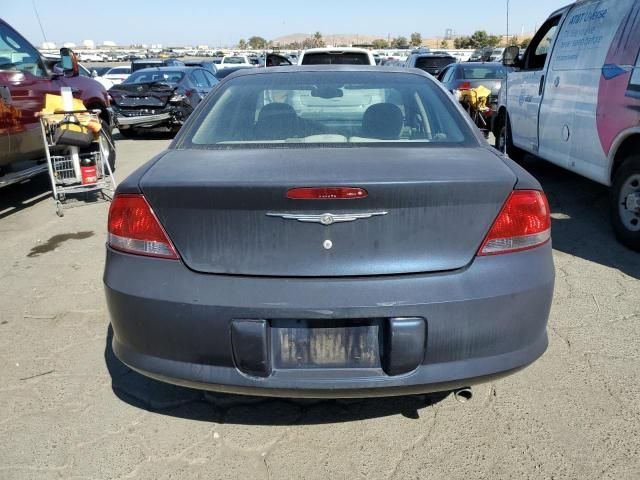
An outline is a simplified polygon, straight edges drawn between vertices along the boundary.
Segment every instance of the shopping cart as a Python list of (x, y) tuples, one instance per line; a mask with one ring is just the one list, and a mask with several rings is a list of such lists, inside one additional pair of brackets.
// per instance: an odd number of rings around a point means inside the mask
[(483, 86), (478, 86), (480, 87), (460, 91), (460, 102), (478, 128), (484, 133), (485, 137), (489, 135), (489, 126), (486, 117), (492, 113), (491, 108), (489, 104), (491, 96), (491, 91)]
[(115, 151), (112, 139), (101, 127), (99, 110), (57, 110), (52, 113), (39, 113), (45, 150), (57, 216), (64, 217), (64, 206), (70, 198), (84, 197), (84, 201), (110, 201), (117, 186), (108, 157), (109, 147)]

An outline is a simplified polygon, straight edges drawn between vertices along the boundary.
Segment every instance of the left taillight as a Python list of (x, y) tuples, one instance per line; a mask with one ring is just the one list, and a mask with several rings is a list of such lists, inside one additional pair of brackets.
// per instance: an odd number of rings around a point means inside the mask
[(128, 253), (170, 259), (179, 259), (178, 255), (173, 245), (144, 196), (137, 194), (121, 194), (115, 196), (111, 204), (108, 221), (108, 243), (111, 248)]
[(479, 256), (495, 255), (526, 250), (540, 246), (549, 241), (551, 237), (551, 226), (550, 211), (546, 196), (542, 191), (534, 190), (519, 190), (511, 193), (491, 228), (478, 252)]

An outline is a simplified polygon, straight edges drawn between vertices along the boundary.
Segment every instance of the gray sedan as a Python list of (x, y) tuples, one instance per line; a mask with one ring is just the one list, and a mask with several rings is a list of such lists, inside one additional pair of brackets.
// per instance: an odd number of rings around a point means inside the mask
[(350, 66), (305, 66), (243, 70), (228, 77), (196, 108), (170, 147), (120, 183), (109, 212), (107, 253), (104, 280), (114, 334), (113, 351), (126, 364), (148, 376), (176, 384), (226, 392), (297, 397), (342, 397), (379, 396), (452, 390), (502, 377), (530, 364), (543, 354), (548, 343), (546, 328), (554, 287), (549, 206), (538, 182), (515, 163), (489, 147), (462, 110), (432, 76), (416, 70)]

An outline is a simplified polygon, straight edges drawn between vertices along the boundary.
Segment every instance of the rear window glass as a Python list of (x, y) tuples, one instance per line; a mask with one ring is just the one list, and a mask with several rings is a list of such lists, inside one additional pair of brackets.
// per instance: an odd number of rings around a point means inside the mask
[(396, 73), (354, 72), (290, 72), (285, 74), (269, 74), (242, 76), (231, 80), (210, 99), (196, 120), (197, 126), (192, 130), (193, 136), (185, 142), (195, 145), (238, 147), (260, 144), (329, 144), (343, 146), (382, 143), (408, 143), (463, 144), (472, 140), (472, 133), (449, 98), (429, 80), (416, 75)]
[(415, 67), (421, 69), (441, 69), (445, 67), (450, 64), (455, 62), (455, 59), (450, 58), (446, 57), (442, 58), (435, 57), (421, 57), (416, 59)]
[(463, 67), (463, 78), (468, 80), (491, 79), (501, 79), (505, 78), (506, 74), (506, 69), (503, 67)]
[(152, 70), (148, 71), (138, 71), (129, 76), (123, 83), (130, 84), (154, 82), (161, 82), (171, 84), (176, 84), (180, 82), (184, 76), (184, 73), (179, 71), (165, 71)]
[(347, 52), (343, 53), (333, 52), (319, 52), (317, 53), (309, 53), (305, 54), (302, 60), (303, 65), (341, 64), (362, 65), (370, 65), (368, 54), (357, 52)]
[(225, 57), (223, 61), (226, 64), (243, 64), (245, 63), (245, 59), (242, 57)]

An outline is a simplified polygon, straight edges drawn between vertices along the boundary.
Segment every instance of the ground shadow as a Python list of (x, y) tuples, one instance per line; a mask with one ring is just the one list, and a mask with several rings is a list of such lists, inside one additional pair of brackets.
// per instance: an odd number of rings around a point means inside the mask
[[(32, 178), (23, 183), (11, 185), (2, 188), (2, 195), (0, 195), (0, 219), (6, 218), (22, 210), (44, 201), (52, 199), (50, 179), (46, 172)], [(52, 204), (52, 211), (54, 211), (53, 202)]]
[(133, 406), (166, 415), (194, 420), (229, 424), (256, 425), (321, 424), (349, 422), (401, 414), (408, 418), (416, 419), (420, 418), (420, 411), (445, 399), (449, 392), (435, 394), (371, 399), (326, 400), (306, 399), (288, 399), (265, 397), (254, 397), (207, 392), (166, 384), (146, 377), (130, 369), (117, 359), (112, 349), (113, 328), (109, 324), (104, 355), (107, 368), (111, 377), (113, 391), (119, 399)]
[(634, 278), (640, 279), (640, 254), (625, 247), (617, 241), (611, 228), (609, 212), (609, 188), (592, 181), (533, 156), (527, 156), (521, 164), (525, 168), (540, 181), (549, 199), (553, 219), (552, 230), (554, 249), (593, 262), (617, 269)]
[(126, 137), (120, 133), (115, 131), (113, 135), (114, 140), (118, 141), (125, 140), (171, 140), (176, 136), (176, 132), (164, 131), (156, 130), (141, 130), (135, 134), (135, 136), (130, 137)]

